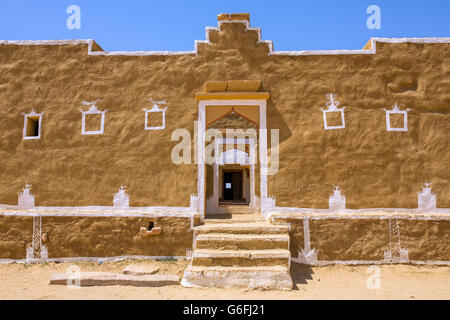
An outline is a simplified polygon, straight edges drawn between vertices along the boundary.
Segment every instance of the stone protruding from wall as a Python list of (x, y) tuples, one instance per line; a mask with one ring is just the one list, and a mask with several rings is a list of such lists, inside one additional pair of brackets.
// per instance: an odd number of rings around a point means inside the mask
[(219, 22), (222, 21), (241, 21), (245, 20), (249, 22), (250, 22), (250, 14), (248, 13), (222, 13), (217, 16)]
[(229, 80), (225, 81), (206, 81), (204, 87), (204, 92), (256, 92), (260, 89), (262, 81), (260, 80)]
[(24, 189), (23, 189), (21, 193), (18, 194), (18, 207), (24, 209), (32, 208), (35, 207), (35, 196), (30, 192), (31, 188), (32, 185), (26, 184)]
[(431, 187), (428, 187), (432, 184), (430, 183), (425, 183), (425, 187), (422, 188), (422, 192), (418, 192), (418, 209), (423, 210), (432, 210), (436, 209), (436, 195), (433, 193), (431, 193)]
[(346, 200), (345, 196), (341, 195), (341, 191), (338, 186), (335, 186), (334, 194), (329, 197), (329, 210), (333, 212), (336, 212), (345, 210), (345, 206)]

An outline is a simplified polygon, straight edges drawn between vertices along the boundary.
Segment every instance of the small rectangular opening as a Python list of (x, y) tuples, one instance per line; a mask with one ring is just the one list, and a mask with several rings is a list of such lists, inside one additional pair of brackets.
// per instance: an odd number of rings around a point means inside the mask
[(101, 130), (101, 126), (102, 114), (86, 114), (85, 117), (85, 131), (99, 131)]
[(159, 128), (163, 127), (163, 112), (147, 112), (147, 127), (158, 128)]
[(342, 126), (342, 118), (341, 113), (340, 111), (336, 112), (326, 112), (326, 116), (327, 126), (329, 127)]
[(27, 117), (26, 132), (26, 137), (38, 137), (39, 135), (39, 116), (29, 116)]
[(390, 123), (390, 127), (394, 129), (400, 129), (404, 128), (404, 114), (400, 113), (392, 113), (389, 115)]

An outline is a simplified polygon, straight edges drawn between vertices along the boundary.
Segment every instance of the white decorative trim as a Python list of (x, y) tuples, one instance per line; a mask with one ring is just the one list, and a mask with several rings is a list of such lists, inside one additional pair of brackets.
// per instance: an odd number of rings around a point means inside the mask
[[(383, 259), (379, 260), (323, 260), (319, 260), (310, 265), (316, 266), (339, 265), (375, 265), (394, 264), (398, 264), (398, 262), (387, 262)], [(416, 265), (433, 265), (446, 266), (450, 266), (450, 261), (434, 260), (410, 260), (406, 263)], [(293, 258), (291, 260), (296, 263), (305, 264), (297, 259)]]
[[(344, 129), (345, 125), (344, 110), (347, 107), (338, 108), (338, 107), (340, 103), (334, 99), (337, 98), (337, 94), (330, 93), (326, 95), (329, 101), (326, 102), (327, 109), (325, 110), (321, 108), (319, 109), (323, 112), (323, 116), (324, 126), (325, 130), (340, 129)], [(341, 117), (341, 125), (333, 126), (328, 126), (327, 121), (327, 116), (326, 118), (327, 113), (340, 113)]]
[[(42, 121), (42, 116), (44, 113), (45, 112), (38, 113), (37, 114), (33, 108), (30, 113), (24, 114), (26, 113), (22, 113), (24, 116), (23, 138), (24, 140), (39, 139), (40, 139), (41, 135)], [(39, 117), (38, 124), (38, 135), (36, 136), (29, 136), (27, 135), (28, 117)]]
[(205, 196), (206, 184), (205, 178), (206, 176), (205, 167), (206, 149), (205, 151), (206, 131), (205, 125), (206, 121), (206, 108), (209, 106), (237, 106), (241, 105), (248, 106), (250, 105), (259, 106), (260, 123), (259, 136), (259, 148), (260, 170), (261, 170), (260, 179), (261, 211), (261, 216), (265, 218), (267, 211), (263, 205), (264, 202), (267, 197), (267, 142), (266, 119), (266, 107), (267, 103), (265, 99), (259, 99), (257, 100), (200, 100), (199, 103), (198, 121), (197, 123), (198, 127), (195, 131), (195, 136), (194, 140), (197, 145), (197, 156), (196, 160), (198, 165), (198, 181), (197, 185), (198, 189), (199, 205), (199, 211), (202, 222), (205, 217), (206, 209), (206, 201)]
[(220, 170), (219, 166), (224, 164), (223, 154), (226, 153), (219, 149), (219, 145), (224, 144), (234, 144), (235, 143), (240, 144), (249, 145), (249, 156), (245, 151), (237, 150), (237, 151), (242, 157), (245, 153), (244, 159), (236, 157), (234, 157), (234, 151), (231, 150), (227, 151), (233, 153), (233, 159), (232, 164), (250, 164), (250, 197), (249, 202), (251, 210), (255, 210), (256, 206), (255, 183), (256, 148), (257, 144), (254, 138), (249, 137), (241, 138), (230, 138), (216, 137), (214, 141), (214, 150), (215, 156), (213, 168), (214, 181), (212, 197), (208, 198), (206, 202), (207, 214), (216, 213), (228, 213), (229, 211), (225, 208), (219, 206), (219, 180)]
[(303, 219), (304, 241), (304, 249), (298, 251), (298, 258), (292, 258), (292, 261), (297, 262), (303, 264), (308, 264), (313, 265), (318, 262), (317, 261), (317, 252), (313, 249), (311, 248), (310, 241), (310, 236), (309, 219), (305, 218), (307, 219)]
[(340, 212), (345, 211), (346, 201), (346, 200), (345, 196), (341, 195), (341, 191), (338, 186), (335, 186), (334, 192), (333, 193), (329, 198), (329, 211), (336, 212)]
[(198, 196), (194, 194), (193, 193), (190, 197), (190, 208), (193, 212), (197, 213), (199, 212), (198, 201)]
[(26, 183), (24, 188), (21, 193), (18, 194), (18, 203), (17, 207), (21, 209), (25, 209), (34, 208), (35, 206), (35, 196), (30, 192), (32, 185)]
[[(181, 260), (188, 260), (187, 256), (152, 256), (130, 255), (125, 256), (103, 257), (75, 257), (57, 258), (53, 258), (45, 259), (45, 262), (74, 262), (81, 261), (102, 262), (107, 262), (129, 260), (164, 260), (168, 259)], [(0, 259), (0, 264), (19, 263), (30, 263), (30, 259)]]
[(127, 188), (123, 185), (121, 185), (117, 193), (114, 193), (113, 198), (113, 205), (114, 207), (125, 208), (129, 208), (129, 196), (126, 192), (125, 188)]
[(179, 207), (179, 211), (176, 207), (152, 207), (142, 208), (135, 207), (125, 208), (103, 207), (52, 207), (33, 207), (35, 208), (21, 210), (5, 209), (0, 208), (0, 216), (28, 216), (32, 217), (37, 216), (68, 217), (112, 217), (123, 218), (133, 217), (138, 218), (143, 217), (147, 218), (164, 217), (187, 218), (192, 218), (197, 214), (189, 207)]
[(403, 262), (408, 262), (409, 258), (407, 249), (401, 248), (400, 235), (400, 229), (398, 219), (389, 219), (389, 250), (384, 252), (384, 260), (387, 262), (392, 262), (396, 263)]
[[(411, 110), (412, 109), (408, 108), (405, 110), (400, 110), (396, 102), (392, 107), (392, 110), (383, 109), (386, 113), (386, 130), (389, 131), (407, 131), (407, 112)], [(392, 128), (390, 124), (390, 115), (393, 114), (403, 114), (404, 119), (404, 123), (403, 127), (399, 128)]]
[[(167, 108), (167, 107), (162, 108), (162, 106), (160, 109), (159, 105), (164, 105), (167, 103), (164, 101), (153, 101), (151, 97), (149, 100), (153, 103), (153, 107), (150, 109), (142, 108), (145, 113), (145, 125), (144, 129), (147, 130), (160, 130), (165, 129), (165, 112)], [(162, 125), (160, 126), (149, 126), (148, 123), (148, 119), (149, 113), (162, 113)]]
[(450, 209), (446, 209), (440, 208), (432, 211), (426, 212), (416, 209), (394, 208), (379, 208), (357, 209), (346, 209), (345, 212), (334, 214), (330, 214), (329, 209), (290, 208), (286, 207), (276, 207), (271, 210), (269, 217), (271, 219), (302, 219), (309, 218), (313, 220), (342, 219), (397, 219), (420, 220), (450, 220)]
[(425, 187), (422, 188), (422, 192), (418, 192), (418, 209), (424, 211), (431, 210), (435, 210), (436, 208), (436, 195), (437, 194), (431, 193), (431, 187), (428, 187), (432, 184), (430, 183), (425, 183)]
[(103, 51), (92, 51), (94, 43), (94, 39), (74, 40), (0, 40), (0, 45), (79, 45), (88, 44), (88, 55), (105, 56), (138, 56), (161, 55), (198, 55), (198, 44), (202, 43), (207, 44), (212, 44), (209, 40), (209, 31), (220, 31), (220, 27), (225, 23), (238, 23), (245, 24), (247, 29), (258, 33), (258, 43), (264, 43), (268, 45), (269, 49), (269, 55), (299, 56), (302, 55), (342, 55), (365, 54), (376, 54), (376, 43), (389, 43), (393, 44), (404, 43), (427, 43), (431, 44), (446, 43), (450, 43), (450, 37), (437, 37), (415, 38), (379, 38), (375, 37), (370, 39), (371, 49), (343, 50), (312, 50), (290, 51), (277, 51), (273, 50), (273, 41), (269, 40), (261, 40), (261, 32), (260, 28), (249, 27), (249, 22), (246, 20), (237, 20), (233, 21), (218, 21), (218, 27), (205, 27), (206, 40), (194, 40), (194, 51), (117, 51), (113, 52)]
[[(81, 110), (83, 109), (79, 109), (82, 114), (82, 132), (81, 130), (82, 135), (95, 135), (102, 134), (104, 133), (105, 115), (105, 113), (109, 110), (105, 110), (101, 111), (97, 108), (95, 104), (98, 100), (93, 102), (89, 102), (83, 101), (83, 105), (91, 105), (91, 107), (86, 111)], [(86, 131), (85, 126), (85, 121), (86, 115), (101, 115), (101, 122), (100, 129), (98, 130)]]

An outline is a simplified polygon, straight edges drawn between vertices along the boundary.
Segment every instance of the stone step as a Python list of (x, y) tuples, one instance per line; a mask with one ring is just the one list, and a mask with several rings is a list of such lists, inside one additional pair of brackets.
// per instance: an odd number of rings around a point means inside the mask
[(122, 285), (145, 287), (155, 287), (173, 285), (179, 284), (179, 277), (176, 275), (164, 275), (160, 274), (144, 275), (119, 274), (107, 272), (82, 272), (78, 274), (70, 273), (65, 273), (53, 274), (49, 284), (89, 286), (99, 286)]
[(277, 266), (275, 265), (289, 267), (290, 255), (290, 251), (285, 249), (267, 250), (219, 250), (197, 249), (193, 252), (192, 263), (193, 266)]
[(195, 238), (195, 249), (234, 250), (250, 250), (273, 249), (289, 249), (289, 235), (285, 234), (238, 234), (216, 233), (199, 234)]
[(200, 226), (196, 227), (195, 230), (196, 235), (204, 234), (209, 233), (223, 233), (246, 234), (287, 234), (289, 231), (289, 227), (286, 225), (272, 225), (266, 222), (254, 222), (250, 223), (247, 222), (243, 223), (235, 223), (231, 224), (215, 223), (217, 224), (210, 223)]
[(290, 290), (293, 286), (292, 280), (289, 272), (289, 268), (282, 266), (267, 266), (237, 267), (215, 266), (208, 267), (202, 266), (190, 266), (185, 270), (183, 278), (181, 282), (182, 286), (187, 287), (208, 287), (231, 288), (243, 288), (273, 290)]

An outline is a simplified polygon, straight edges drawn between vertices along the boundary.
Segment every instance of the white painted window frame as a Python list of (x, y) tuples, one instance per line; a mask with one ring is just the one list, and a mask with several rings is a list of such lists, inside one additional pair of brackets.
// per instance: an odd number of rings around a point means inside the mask
[[(407, 112), (411, 110), (412, 109), (407, 108), (406, 110), (400, 110), (397, 104), (393, 105), (392, 110), (382, 109), (385, 111), (386, 115), (386, 130), (389, 131), (394, 131), (407, 132), (408, 130), (407, 124), (408, 124)], [(403, 127), (399, 128), (392, 128), (390, 122), (390, 115), (393, 114), (403, 114)]]
[[(98, 109), (95, 105), (92, 105), (89, 110), (85, 111), (84, 111), (80, 109), (80, 112), (82, 112), (82, 129), (81, 131), (82, 135), (100, 135), (104, 134), (105, 120), (105, 113), (109, 110), (106, 110), (106, 109), (102, 111)], [(86, 116), (88, 115), (101, 115), (101, 123), (100, 128), (99, 130), (95, 130), (87, 131), (85, 128), (85, 124)]]
[[(165, 129), (165, 114), (167, 107), (161, 108), (155, 103), (151, 109), (142, 108), (145, 113), (145, 130), (161, 130)], [(148, 117), (150, 113), (162, 113), (162, 125), (160, 126), (149, 126), (148, 123)]]
[[(23, 137), (24, 140), (40, 139), (41, 138), (42, 122), (42, 116), (44, 113), (45, 112), (37, 113), (35, 112), (33, 108), (31, 112), (27, 114), (23, 113), (24, 117)], [(27, 129), (28, 121), (28, 117), (39, 117), (39, 125), (38, 136), (27, 136)]]
[[(323, 113), (324, 129), (327, 130), (341, 129), (345, 129), (345, 122), (344, 109), (347, 107), (338, 108), (339, 104), (340, 103), (334, 99), (338, 96), (335, 94), (330, 93), (326, 95), (329, 100), (325, 105), (327, 106), (327, 109), (324, 109), (320, 108), (320, 109)], [(327, 121), (327, 113), (331, 113), (334, 112), (340, 112), (341, 114), (341, 125), (335, 126), (328, 126)]]
[[(344, 108), (336, 110), (323, 110), (322, 108), (324, 122), (324, 126), (325, 130), (341, 129), (345, 129), (345, 125), (344, 110), (345, 106)], [(326, 114), (329, 113), (336, 113), (339, 112), (341, 113), (341, 125), (337, 126), (328, 126), (327, 121)]]

